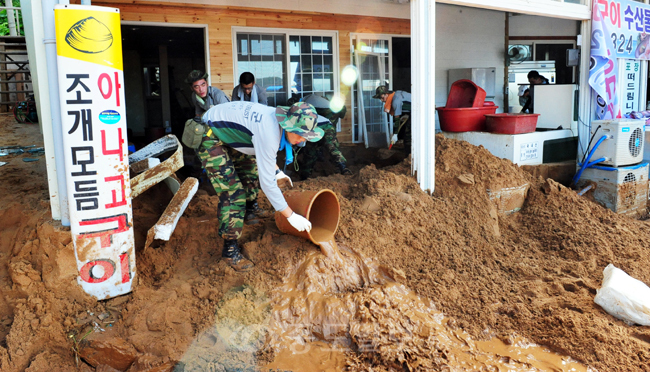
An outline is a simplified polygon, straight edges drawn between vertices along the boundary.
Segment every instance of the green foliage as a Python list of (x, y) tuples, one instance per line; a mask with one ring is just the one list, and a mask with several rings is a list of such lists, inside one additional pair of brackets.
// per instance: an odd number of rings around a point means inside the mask
[[(4, 9), (0, 11), (0, 36), (6, 36), (10, 35), (10, 31), (8, 25), (7, 10)], [(18, 18), (16, 18), (16, 23), (20, 26), (19, 35), (24, 36), (24, 28), (22, 27), (23, 23), (22, 16), (22, 12), (18, 10)], [(20, 7), (20, 0), (12, 0), (13, 7)], [(5, 2), (2, 0), (0, 0), (0, 5), (5, 5)]]

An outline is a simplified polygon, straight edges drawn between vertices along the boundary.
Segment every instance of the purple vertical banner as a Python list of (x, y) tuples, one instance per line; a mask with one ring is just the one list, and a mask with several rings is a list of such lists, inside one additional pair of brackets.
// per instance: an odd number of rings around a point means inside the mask
[[(595, 95), (596, 116), (599, 119), (609, 119), (621, 117), (618, 101), (617, 88), (617, 74), (618, 70), (617, 59), (609, 27), (599, 6), (600, 1), (594, 1), (592, 15), (591, 49), (589, 79), (589, 84), (594, 91)], [(608, 9), (607, 2), (604, 9)]]

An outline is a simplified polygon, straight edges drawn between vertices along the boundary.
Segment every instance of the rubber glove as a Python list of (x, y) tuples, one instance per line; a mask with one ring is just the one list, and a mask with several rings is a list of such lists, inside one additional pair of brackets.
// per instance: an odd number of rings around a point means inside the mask
[(311, 222), (304, 217), (294, 212), (287, 219), (290, 224), (297, 230), (303, 232), (301, 231), (305, 231), (309, 232), (310, 231), (312, 227)]
[(277, 171), (276, 169), (275, 179), (276, 177), (276, 182), (281, 180), (282, 179), (287, 179), (291, 186), (292, 188), (293, 186), (293, 184), (291, 178), (288, 176), (282, 171), (278, 169)]
[(393, 145), (397, 142), (398, 138), (398, 135), (397, 134), (393, 134), (391, 138), (390, 145), (389, 144), (389, 149), (391, 149)]

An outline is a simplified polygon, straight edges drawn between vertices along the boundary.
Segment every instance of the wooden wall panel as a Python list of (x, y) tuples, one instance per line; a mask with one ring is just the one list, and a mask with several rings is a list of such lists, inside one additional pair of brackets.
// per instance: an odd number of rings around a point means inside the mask
[[(232, 26), (270, 28), (283, 28), (339, 31), (339, 63), (340, 69), (350, 64), (350, 32), (366, 33), (410, 35), (410, 21), (401, 19), (366, 17), (285, 10), (273, 10), (240, 8), (198, 4), (193, 5), (168, 3), (156, 5), (148, 3), (143, 4), (133, 0), (104, 0), (102, 1), (93, 1), (93, 5), (115, 7), (120, 9), (122, 20), (131, 21), (208, 25), (211, 82), (229, 95), (238, 77), (233, 76), (232, 39)], [(342, 123), (342, 131), (338, 135), (339, 141), (345, 143), (352, 142), (351, 123), (352, 113), (350, 109)], [(351, 109), (350, 88), (341, 84), (340, 91), (346, 98), (346, 106)]]

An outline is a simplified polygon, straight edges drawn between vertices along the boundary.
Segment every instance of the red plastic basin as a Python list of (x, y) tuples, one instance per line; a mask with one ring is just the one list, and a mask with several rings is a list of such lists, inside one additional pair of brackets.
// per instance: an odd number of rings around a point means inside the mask
[(462, 79), (453, 83), (450, 89), (447, 101), (445, 107), (450, 108), (479, 107), (483, 106), (486, 96), (486, 92), (470, 80)]
[(499, 114), (490, 114), (486, 115), (486, 129), (488, 132), (504, 134), (517, 134), (535, 132), (537, 121), (540, 114), (526, 114), (504, 113)]
[(498, 106), (483, 106), (481, 107), (451, 108), (443, 107), (436, 108), (439, 117), (440, 125), (442, 131), (453, 132), (484, 131), (486, 123), (486, 114), (494, 114)]

